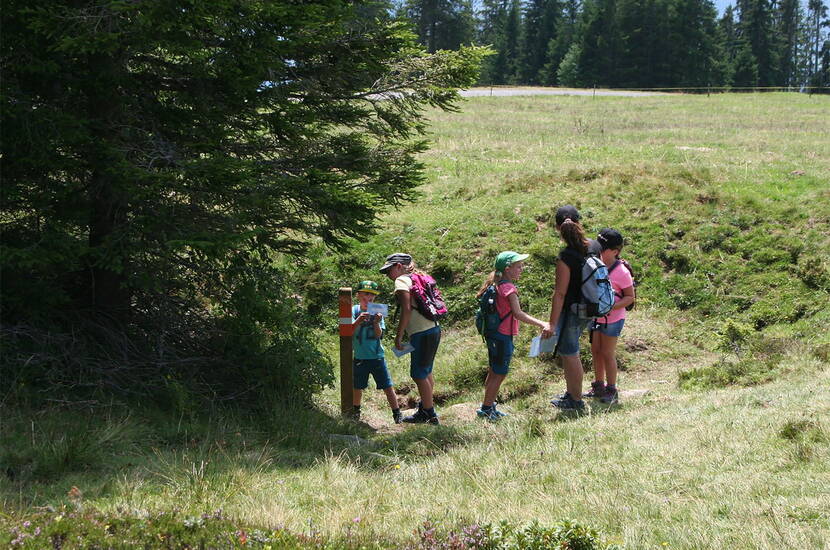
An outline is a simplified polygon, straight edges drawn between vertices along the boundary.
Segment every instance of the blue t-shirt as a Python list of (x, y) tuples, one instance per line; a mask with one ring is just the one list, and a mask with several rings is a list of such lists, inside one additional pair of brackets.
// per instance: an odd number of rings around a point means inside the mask
[[(370, 319), (357, 326), (353, 336), (353, 350), (355, 359), (384, 359), (384, 351), (380, 339), (375, 336), (373, 321)], [(353, 305), (352, 316), (353, 322), (360, 314), (360, 304)], [(383, 318), (380, 319), (380, 328), (385, 331), (385, 323)]]

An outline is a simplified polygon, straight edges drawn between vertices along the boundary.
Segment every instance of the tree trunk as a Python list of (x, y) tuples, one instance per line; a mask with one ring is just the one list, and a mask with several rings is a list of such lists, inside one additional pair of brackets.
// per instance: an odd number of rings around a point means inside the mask
[(125, 243), (121, 242), (127, 219), (127, 206), (123, 178), (117, 152), (117, 122), (120, 110), (118, 66), (113, 56), (98, 55), (89, 60), (97, 78), (92, 78), (88, 95), (89, 101), (88, 110), (92, 131), (96, 138), (97, 148), (88, 152), (90, 167), (89, 204), (90, 211), (89, 226), (90, 268), (89, 293), (91, 305), (94, 310), (116, 320), (124, 320), (129, 312), (130, 294), (127, 284)]

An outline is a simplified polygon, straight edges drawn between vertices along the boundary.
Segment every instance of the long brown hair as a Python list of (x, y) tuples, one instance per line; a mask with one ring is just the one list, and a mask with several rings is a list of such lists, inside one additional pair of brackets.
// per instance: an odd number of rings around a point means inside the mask
[(583, 255), (587, 255), (588, 251), (588, 240), (586, 239), (584, 229), (579, 222), (574, 221), (570, 219), (566, 219), (558, 228), (563, 239), (568, 246), (578, 251)]

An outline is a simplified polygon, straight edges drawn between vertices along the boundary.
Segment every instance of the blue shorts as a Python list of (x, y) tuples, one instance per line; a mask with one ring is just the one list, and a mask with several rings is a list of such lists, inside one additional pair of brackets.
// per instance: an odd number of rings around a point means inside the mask
[(514, 349), (513, 339), (512, 335), (505, 335), (496, 331), (487, 333), (486, 338), (488, 353), (488, 360), (490, 369), (496, 374), (507, 376)]
[(558, 340), (558, 353), (563, 356), (571, 356), (578, 355), (579, 351), (579, 338), (591, 321), (590, 319), (580, 320), (576, 314), (569, 312), (565, 313), (564, 308), (556, 327), (556, 332)]
[(382, 390), (393, 386), (393, 384), (384, 359), (357, 359), (355, 358), (353, 362), (353, 389), (362, 390), (367, 388), (370, 373), (374, 379), (378, 389)]
[(425, 379), (430, 375), (433, 369), (434, 358), (440, 342), (441, 336), (440, 326), (436, 326), (430, 329), (410, 335), (409, 343), (415, 348), (411, 353), (410, 376), (414, 379)]
[(597, 322), (593, 324), (591, 330), (598, 332), (609, 337), (619, 337), (622, 331), (625, 319), (619, 319), (621, 320), (611, 323), (601, 323)]

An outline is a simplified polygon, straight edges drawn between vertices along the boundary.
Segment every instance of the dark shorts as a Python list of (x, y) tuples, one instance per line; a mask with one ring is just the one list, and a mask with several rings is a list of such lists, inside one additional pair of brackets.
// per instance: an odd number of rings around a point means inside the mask
[(385, 359), (354, 359), (353, 364), (353, 388), (359, 390), (367, 389), (369, 376), (371, 374), (374, 379), (378, 389), (382, 390), (392, 386), (393, 384), (386, 365)]
[(613, 323), (595, 323), (591, 329), (592, 331), (596, 331), (609, 337), (619, 337), (622, 331), (625, 319), (621, 319)]
[(425, 379), (432, 373), (434, 358), (440, 342), (441, 336), (440, 326), (436, 326), (430, 329), (410, 335), (409, 343), (415, 348), (411, 353), (410, 376), (414, 379)]
[(488, 352), (488, 360), (490, 369), (496, 374), (507, 376), (514, 349), (513, 338), (514, 337), (497, 332), (491, 332), (486, 335), (486, 340)]

